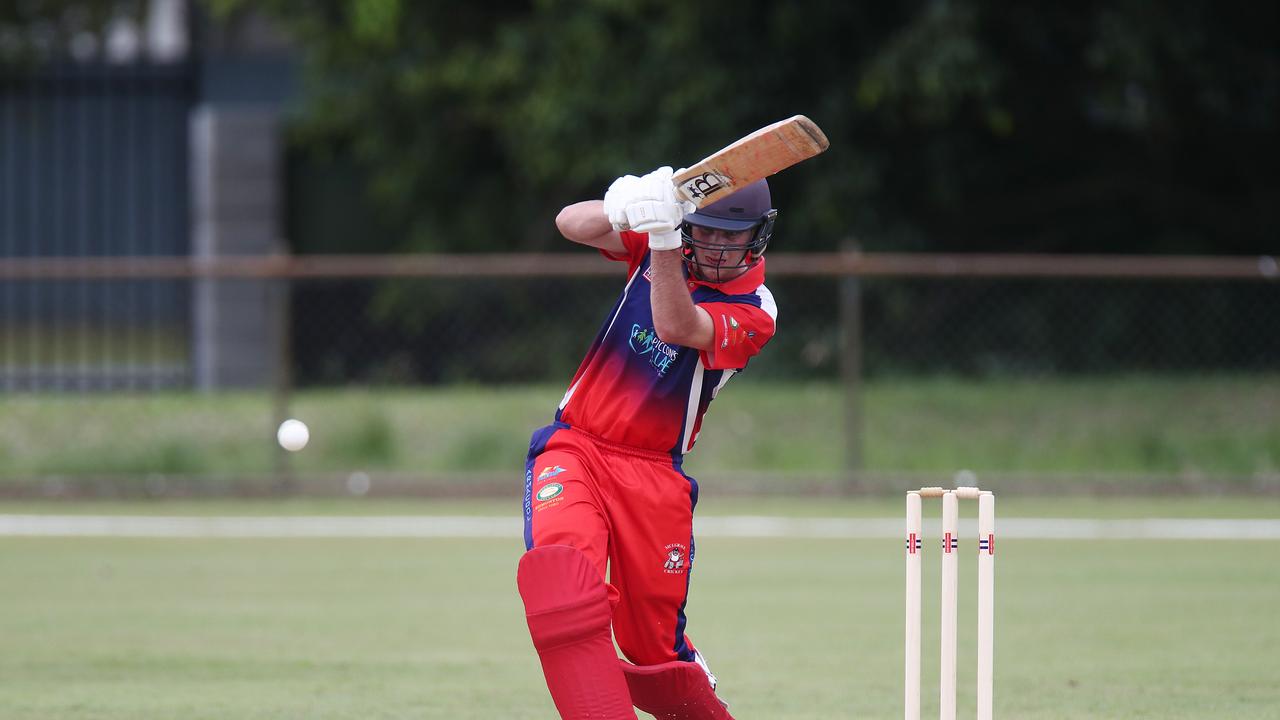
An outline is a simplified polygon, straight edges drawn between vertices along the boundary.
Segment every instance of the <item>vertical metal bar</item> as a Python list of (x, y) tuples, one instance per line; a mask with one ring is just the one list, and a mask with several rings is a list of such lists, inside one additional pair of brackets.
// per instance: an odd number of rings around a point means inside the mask
[[(138, 141), (138, 84), (136, 67), (131, 63), (121, 79), (124, 90), (125, 116), (124, 146), (121, 155), (125, 158), (124, 169), (125, 180), (122, 201), (126, 207), (124, 228), (125, 240), (123, 251), (126, 256), (135, 256), (141, 253), (138, 244), (139, 233), (138, 210), (138, 156), (145, 144)], [(138, 281), (130, 280), (126, 282), (124, 311), (122, 321), (126, 340), (124, 350), (124, 386), (131, 390), (137, 390), (138, 358), (137, 338), (139, 334)]]
[(978, 603), (977, 634), (978, 651), (977, 668), (977, 720), (993, 720), (994, 652), (994, 563), (995, 541), (995, 498), (991, 492), (982, 492), (978, 499)]
[[(67, 233), (65, 208), (67, 204), (66, 189), (70, 159), (66, 148), (71, 136), (66, 118), (67, 112), (64, 94), (68, 93), (68, 78), (62, 70), (55, 69), (50, 71), (51, 90), (50, 95), (51, 133), (52, 141), (50, 169), (51, 173), (51, 189), (48, 205), (50, 224), (48, 255), (63, 256), (70, 254), (65, 243)], [(49, 350), (50, 389), (57, 391), (66, 390), (68, 377), (66, 340), (73, 331), (70, 325), (64, 296), (75, 281), (63, 282), (46, 282), (48, 292), (50, 341)]]
[[(81, 69), (75, 87), (75, 120), (78, 156), (77, 171), (77, 210), (73, 215), (76, 231), (75, 235), (76, 255), (83, 258), (89, 255), (88, 227), (95, 214), (89, 201), (89, 181), (92, 165), (90, 154), (89, 128), (91, 121), (90, 109), (95, 102), (89, 88), (91, 81), (87, 69)], [(89, 361), (88, 356), (89, 335), (93, 327), (89, 295), (93, 280), (82, 279), (77, 282), (76, 293), (78, 301), (75, 316), (77, 320), (76, 326), (75, 373), (77, 389), (82, 393), (88, 389)]]
[[(19, 143), (16, 138), (17, 115), (15, 108), (17, 102), (16, 83), (11, 83), (9, 77), (4, 77), (5, 83), (0, 88), (0, 106), (3, 110), (3, 138), (0, 142), (0, 156), (4, 165), (4, 183), (0, 198), (3, 203), (3, 217), (5, 222), (3, 257), (15, 257), (17, 231), (16, 208), (18, 191), (16, 166)], [(7, 392), (13, 392), (16, 357), (14, 344), (16, 339), (14, 306), (16, 298), (16, 291), (13, 282), (3, 282), (4, 294), (3, 315), (1, 321), (4, 325), (4, 354), (0, 361), (4, 366), (3, 389)]]
[[(860, 278), (854, 275), (840, 276), (838, 288), (841, 336), (840, 370), (844, 393), (843, 417), (845, 428), (844, 439), (845, 445), (844, 470), (846, 475), (845, 488), (851, 495), (863, 465), (862, 389), (862, 319)], [(858, 248), (856, 242), (849, 240), (842, 245), (843, 252), (856, 252)]]
[[(100, 71), (102, 81), (100, 107), (101, 111), (100, 136), (101, 157), (99, 168), (97, 201), (101, 210), (101, 223), (96, 226), (99, 230), (99, 249), (103, 255), (120, 254), (115, 213), (120, 196), (114, 190), (118, 185), (113, 163), (116, 135), (112, 98), (115, 91), (112, 76), (105, 66)], [(113, 361), (110, 325), (112, 316), (115, 312), (113, 291), (119, 285), (109, 280), (101, 280), (95, 286), (100, 322), (101, 341), (95, 350), (97, 359), (94, 375), (98, 389), (107, 390), (113, 389), (110, 380), (110, 374)]]
[[(190, 160), (190, 121), (192, 105), (192, 63), (184, 60), (180, 64), (181, 73), (175, 78), (170, 97), (170, 118), (173, 141), (171, 146), (172, 158), (171, 170), (174, 174), (174, 185), (182, 189), (176, 195), (172, 210), (171, 227), (180, 241), (173, 250), (174, 255), (192, 256), (194, 245), (192, 234)], [(170, 321), (182, 331), (175, 336), (174, 352), (177, 371), (174, 381), (179, 387), (190, 388), (194, 380), (192, 342), (192, 283), (188, 280), (176, 284), (174, 291), (180, 313), (174, 314)]]
[[(172, 227), (167, 221), (175, 205), (180, 189), (175, 183), (177, 179), (169, 174), (170, 167), (166, 160), (172, 151), (168, 123), (167, 104), (170, 88), (169, 76), (163, 65), (147, 65), (148, 85), (144, 96), (147, 103), (151, 144), (150, 167), (147, 173), (149, 188), (149, 255), (174, 255)], [(166, 341), (172, 329), (170, 293), (179, 281), (155, 279), (149, 282), (152, 308), (149, 350), (150, 362), (147, 371), (151, 390), (164, 388), (169, 367), (166, 356)]]
[(904, 720), (920, 720), (921, 646), (921, 588), (922, 566), (922, 503), (920, 494), (915, 491), (906, 493), (905, 552), (906, 563), (905, 614), (905, 681)]
[(958, 559), (958, 498), (954, 492), (945, 492), (942, 497), (942, 532), (940, 654), (940, 720), (955, 720), (956, 715), (957, 641)]
[(272, 411), (274, 423), (268, 436), (272, 438), (277, 493), (290, 494), (297, 490), (291, 460), (291, 453), (274, 441), (276, 427), (292, 415), (290, 408), (293, 378), (292, 369), (291, 317), (292, 281), (286, 277), (267, 282), (268, 291), (271, 298), (270, 307), (274, 315), (275, 359), (272, 399)]
[[(27, 255), (33, 258), (39, 254), (37, 245), (43, 231), (40, 213), (40, 191), (43, 184), (41, 149), (41, 133), (43, 109), (40, 96), (40, 81), (34, 72), (29, 80), (29, 111), (27, 126), (31, 139), (28, 155), (28, 218), (26, 235)], [(37, 390), (37, 371), (42, 365), (40, 336), (35, 329), (40, 326), (39, 317), (39, 282), (27, 281), (27, 318), (25, 325), (27, 356), (23, 374), (27, 379), (26, 385), (28, 390)]]
[[(164, 176), (161, 158), (167, 147), (163, 131), (162, 104), (163, 78), (155, 66), (148, 65), (143, 93), (144, 105), (148, 119), (146, 136), (149, 140), (149, 166), (146, 171), (148, 198), (147, 207), (148, 255), (163, 255), (168, 253), (162, 245), (162, 220), (161, 215), (166, 198), (161, 197), (161, 188), (169, 184), (169, 179)], [(150, 308), (149, 317), (150, 321), (147, 366), (144, 371), (148, 380), (149, 389), (156, 390), (162, 387), (161, 376), (163, 365), (162, 338), (166, 329), (163, 292), (171, 281), (152, 279), (149, 283)]]

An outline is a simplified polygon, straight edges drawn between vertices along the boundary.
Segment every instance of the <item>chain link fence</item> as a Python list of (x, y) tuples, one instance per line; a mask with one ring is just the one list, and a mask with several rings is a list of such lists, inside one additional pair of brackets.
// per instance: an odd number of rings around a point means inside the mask
[[(623, 267), (583, 255), (569, 258), (438, 258), (421, 268), (408, 259), (332, 260), (321, 269), (276, 257), (220, 266), (130, 261), (8, 263), (0, 318), (0, 487), (11, 494), (418, 493), (516, 494), (529, 432), (551, 420), (562, 392), (621, 289)], [(1052, 273), (1052, 259), (1020, 269), (1006, 260), (979, 266), (921, 255), (910, 268), (878, 266), (874, 255), (774, 259), (768, 284), (780, 307), (777, 337), (717, 399), (686, 469), (728, 492), (878, 491), (918, 482), (947, 483), (966, 470), (1007, 491), (1280, 491), (1280, 335), (1273, 330), (1280, 303), (1273, 262), (1233, 259), (1228, 273), (1202, 262), (1203, 274), (1156, 263), (1144, 274), (1101, 259), (1095, 269)], [(300, 453), (285, 453), (274, 442), (275, 425), (291, 415), (309, 423), (313, 441)], [(247, 302), (235, 308), (207, 306), (200, 289), (233, 282)]]

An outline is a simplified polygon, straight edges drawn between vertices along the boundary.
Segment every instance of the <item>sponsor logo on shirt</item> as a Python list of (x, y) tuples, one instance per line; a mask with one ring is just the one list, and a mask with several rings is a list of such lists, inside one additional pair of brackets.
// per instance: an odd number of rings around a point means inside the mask
[(721, 349), (728, 348), (730, 344), (737, 344), (744, 341), (749, 338), (754, 338), (756, 334), (754, 331), (742, 329), (739, 323), (734, 316), (721, 313), (721, 317), (723, 330), (722, 336)]
[(561, 483), (552, 482), (539, 489), (534, 496), (537, 504), (533, 509), (534, 512), (540, 512), (559, 505), (563, 500), (564, 487)]
[(526, 475), (525, 479), (526, 489), (524, 497), (524, 506), (523, 508), (526, 519), (531, 517), (532, 513), (532, 495), (530, 491), (533, 483), (533, 472), (530, 466), (526, 471)]
[(677, 359), (679, 352), (676, 347), (659, 340), (653, 328), (643, 328), (637, 324), (633, 324), (629, 342), (631, 349), (638, 355), (647, 357), (650, 364), (656, 371), (659, 377), (664, 376)]
[(540, 482), (554, 477), (566, 471), (566, 469), (557, 465), (555, 466), (548, 466), (541, 471), (537, 479)]

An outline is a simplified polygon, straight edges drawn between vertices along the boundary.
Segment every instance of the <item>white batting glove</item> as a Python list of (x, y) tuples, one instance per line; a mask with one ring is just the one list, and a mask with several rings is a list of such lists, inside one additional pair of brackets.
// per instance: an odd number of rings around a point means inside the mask
[(694, 204), (677, 199), (672, 181), (672, 167), (664, 166), (642, 177), (637, 192), (626, 206), (626, 214), (629, 226), (635, 231), (648, 233), (650, 250), (674, 250), (681, 246), (680, 226), (685, 214), (694, 210)]
[(641, 183), (639, 177), (632, 175), (625, 175), (616, 179), (610, 186), (605, 194), (603, 211), (615, 231), (623, 231), (630, 228), (626, 214), (626, 206), (637, 193)]

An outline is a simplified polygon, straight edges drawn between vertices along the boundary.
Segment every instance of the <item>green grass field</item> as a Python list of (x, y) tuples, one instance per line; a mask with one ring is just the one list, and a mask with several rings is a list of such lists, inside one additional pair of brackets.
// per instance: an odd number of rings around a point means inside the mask
[[(6, 720), (200, 718), (555, 718), (524, 626), (513, 578), (520, 540), (225, 540), (24, 538), (0, 537), (0, 707)], [(996, 714), (1004, 718), (1274, 718), (1280, 705), (1280, 623), (1275, 541), (1055, 541), (1006, 539), (997, 561)], [(690, 634), (708, 655), (738, 718), (894, 718), (901, 714), (902, 566), (900, 540), (712, 539), (701, 539), (688, 609)], [(3, 503), (0, 512), (152, 514), (514, 514), (516, 504), (495, 500), (438, 503), (302, 499), (277, 502)], [(1000, 517), (1280, 517), (1276, 498), (1012, 499), (1000, 501)], [(700, 513), (900, 517), (901, 499), (825, 501), (720, 499), (706, 487)], [(926, 556), (924, 714), (936, 713), (937, 556)], [(973, 574), (967, 562), (961, 569), (961, 715), (972, 709)]]
[[(1280, 375), (1147, 377), (981, 381), (956, 379), (882, 380), (867, 384), (862, 403), (864, 468), (871, 471), (943, 472), (969, 467), (979, 472), (1178, 475), (1247, 478), (1280, 473)], [(11, 478), (47, 475), (246, 474), (270, 472), (277, 462), (271, 397), (261, 393), (158, 393), (73, 396), (19, 395), (0, 397), (0, 475)], [(531, 429), (549, 423), (564, 388), (555, 386), (352, 389), (299, 392), (291, 399), (290, 413), (311, 425), (313, 441), (306, 451), (288, 458), (300, 475), (357, 470), (415, 473), (508, 472), (521, 466)], [(691, 472), (757, 470), (780, 473), (834, 474), (842, 470), (846, 446), (840, 386), (830, 383), (782, 384), (753, 381), (749, 376), (735, 381), (712, 407), (697, 449), (687, 464)]]

